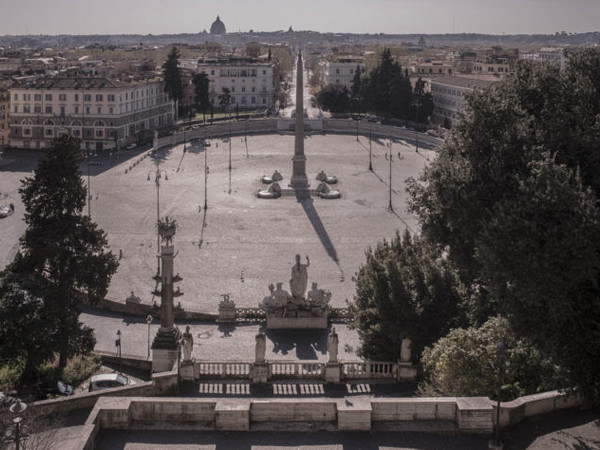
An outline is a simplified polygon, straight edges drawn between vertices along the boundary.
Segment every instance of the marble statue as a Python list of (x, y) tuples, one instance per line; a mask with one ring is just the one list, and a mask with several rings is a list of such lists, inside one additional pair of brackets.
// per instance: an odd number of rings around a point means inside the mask
[(322, 313), (326, 310), (331, 299), (331, 292), (321, 289), (319, 289), (317, 283), (313, 281), (311, 290), (307, 294), (307, 303), (310, 309), (315, 313)]
[(265, 359), (266, 349), (266, 336), (263, 331), (259, 331), (259, 332), (255, 337), (255, 363), (263, 363), (267, 360)]
[(260, 198), (279, 198), (281, 195), (281, 188), (278, 182), (272, 182), (274, 183), (270, 184), (268, 189), (264, 190), (259, 190), (258, 194), (256, 195)]
[(336, 199), (341, 197), (341, 194), (339, 190), (332, 190), (328, 185), (326, 182), (321, 182), (317, 188), (316, 190), (318, 195), (322, 198), (325, 199)]
[(336, 176), (327, 176), (325, 172), (322, 169), (317, 176), (316, 179), (321, 182), (324, 182), (328, 184), (336, 184), (338, 180)]
[(412, 343), (410, 339), (408, 338), (404, 338), (401, 342), (401, 362), (409, 362), (411, 359), (411, 347)]
[(300, 261), (300, 255), (296, 254), (296, 262), (292, 268), (291, 272), (290, 287), (292, 297), (299, 298), (303, 298), (307, 288), (308, 278), (308, 274), (307, 270), (310, 264), (308, 256), (306, 257), (307, 263), (303, 265)]
[(335, 327), (333, 327), (331, 332), (328, 337), (327, 346), (327, 350), (329, 357), (329, 363), (335, 363), (339, 360), (337, 359), (338, 355), (338, 349), (339, 341), (338, 336), (335, 330)]
[(183, 354), (183, 360), (188, 361), (192, 359), (193, 341), (193, 336), (190, 330), (190, 326), (188, 325), (185, 332), (183, 333), (181, 341), (181, 345)]
[(176, 232), (177, 224), (176, 220), (170, 220), (167, 215), (164, 220), (159, 220), (158, 225), (158, 231), (164, 245), (168, 246), (172, 245), (172, 241), (174, 236)]

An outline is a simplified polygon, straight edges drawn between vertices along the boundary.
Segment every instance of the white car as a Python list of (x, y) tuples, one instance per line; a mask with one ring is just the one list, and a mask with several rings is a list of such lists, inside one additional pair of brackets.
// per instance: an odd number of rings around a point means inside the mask
[(136, 384), (133, 380), (129, 379), (129, 378), (117, 373), (110, 373), (106, 374), (101, 374), (92, 376), (89, 387), (89, 392), (106, 389), (126, 386)]

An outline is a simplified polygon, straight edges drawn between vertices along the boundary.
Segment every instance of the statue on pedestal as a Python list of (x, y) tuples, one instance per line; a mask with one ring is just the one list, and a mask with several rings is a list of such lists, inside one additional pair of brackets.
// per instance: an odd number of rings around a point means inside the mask
[(339, 339), (334, 326), (331, 332), (328, 337), (327, 346), (327, 350), (329, 357), (329, 363), (337, 363)]
[(306, 256), (307, 264), (301, 264), (300, 260), (300, 256), (298, 253), (295, 258), (296, 258), (296, 262), (292, 268), (291, 272), (290, 287), (292, 297), (299, 298), (303, 298), (307, 288), (308, 276), (307, 268), (309, 267), (310, 263), (308, 256)]
[(192, 359), (193, 341), (193, 336), (190, 330), (190, 326), (188, 325), (185, 332), (182, 334), (181, 345), (182, 350), (183, 354), (183, 361), (189, 361)]
[(258, 331), (260, 332), (255, 336), (256, 345), (255, 343), (255, 363), (263, 363), (267, 360), (265, 359), (266, 349), (266, 335), (262, 331)]

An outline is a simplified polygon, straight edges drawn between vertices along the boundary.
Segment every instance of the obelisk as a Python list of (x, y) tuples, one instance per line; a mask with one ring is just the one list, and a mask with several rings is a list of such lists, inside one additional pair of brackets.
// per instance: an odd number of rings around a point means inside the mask
[(295, 143), (294, 154), (292, 159), (293, 163), (293, 173), (289, 186), (295, 190), (298, 195), (304, 191), (308, 195), (309, 184), (306, 172), (306, 158), (304, 152), (304, 112), (303, 103), (304, 99), (303, 92), (303, 66), (301, 53), (299, 50), (297, 61), (296, 99)]

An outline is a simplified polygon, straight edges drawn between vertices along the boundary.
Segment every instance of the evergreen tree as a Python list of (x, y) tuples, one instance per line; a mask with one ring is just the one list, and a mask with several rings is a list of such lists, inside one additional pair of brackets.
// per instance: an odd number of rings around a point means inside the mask
[(597, 322), (600, 312), (600, 212), (597, 205), (600, 182), (600, 101), (600, 52), (596, 48), (572, 56), (564, 72), (557, 67), (523, 63), (496, 88), (469, 96), (466, 118), (455, 126), (443, 152), (418, 180), (410, 180), (411, 207), (420, 217), (423, 233), (429, 241), (444, 249), (455, 264), (472, 298), (472, 319), (476, 325), (499, 313), (508, 318), (515, 333), (528, 339), (566, 371), (567, 384), (576, 387), (590, 402), (600, 402), (600, 334)]
[(184, 95), (184, 89), (182, 79), (181, 69), (179, 67), (179, 60), (180, 54), (177, 48), (173, 46), (166, 60), (162, 65), (164, 77), (164, 91), (168, 96), (169, 98), (177, 103), (180, 102)]
[(78, 321), (79, 312), (76, 305), (85, 299), (92, 304), (105, 297), (112, 276), (119, 265), (114, 255), (107, 250), (106, 235), (81, 211), (85, 205), (86, 193), (79, 166), (81, 159), (80, 140), (69, 136), (56, 138), (52, 147), (45, 150), (33, 176), (25, 179), (20, 192), (25, 208), (26, 231), (21, 239), (22, 257), (10, 266), (10, 270), (23, 279), (27, 278), (35, 287), (35, 295), (43, 299), (42, 314), (52, 330), (46, 342), (49, 348), (60, 353), (60, 366), (64, 367), (68, 357), (92, 350), (94, 343), (92, 330), (85, 327)]
[(361, 340), (360, 355), (375, 360), (395, 360), (400, 357), (401, 342), (403, 338), (410, 338), (413, 342), (413, 357), (417, 361), (423, 347), (431, 344), (444, 335), (453, 327), (464, 323), (461, 309), (460, 286), (452, 268), (444, 259), (436, 256), (436, 252), (426, 246), (422, 240), (411, 237), (407, 230), (402, 239), (398, 234), (389, 242), (385, 241), (378, 243), (375, 249), (369, 249), (366, 256), (366, 263), (360, 268), (356, 278), (356, 293), (353, 302), (349, 305), (355, 319), (355, 326)]
[(361, 77), (361, 70), (360, 65), (357, 65), (353, 78), (351, 89), (352, 102), (354, 111), (361, 112), (363, 108), (363, 85)]
[(231, 96), (229, 88), (225, 87), (222, 88), (222, 92), (218, 97), (219, 103), (222, 108), (226, 111), (227, 111), (229, 106), (231, 102)]
[(345, 86), (337, 84), (329, 84), (322, 89), (316, 94), (315, 98), (320, 107), (324, 110), (328, 111), (341, 113), (350, 111), (352, 102), (351, 99), (350, 92)]
[(207, 74), (203, 73), (199, 73), (193, 76), (193, 82), (195, 89), (195, 95), (194, 99), (197, 110), (206, 113), (206, 112), (210, 106), (209, 95), (209, 80)]

